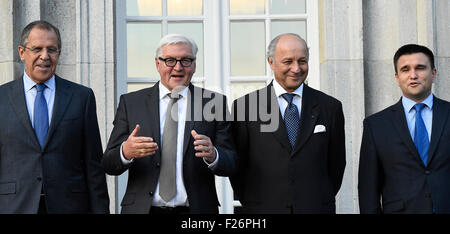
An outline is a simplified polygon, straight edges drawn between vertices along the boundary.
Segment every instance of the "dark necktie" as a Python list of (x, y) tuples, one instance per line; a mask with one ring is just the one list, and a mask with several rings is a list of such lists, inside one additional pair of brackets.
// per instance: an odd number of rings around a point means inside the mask
[(284, 120), (289, 140), (292, 148), (294, 147), (297, 135), (297, 133), (299, 126), (299, 120), (300, 120), (298, 111), (297, 106), (293, 103), (293, 99), (295, 95), (295, 94), (290, 93), (286, 93), (281, 96), (288, 102), (288, 106), (285, 110), (284, 116)]
[(415, 128), (414, 139), (414, 143), (423, 162), (426, 167), (427, 165), (428, 157), (429, 143), (429, 139), (427, 130), (422, 117), (421, 112), (425, 106), (425, 104), (423, 103), (419, 103), (414, 105), (414, 107), (416, 111), (415, 120)]
[(44, 84), (36, 84), (37, 93), (34, 104), (34, 118), (33, 120), (34, 130), (40, 145), (43, 149), (49, 126), (48, 108), (47, 105), (44, 94), (44, 89), (45, 91), (46, 85)]
[(159, 180), (160, 184), (159, 193), (160, 196), (164, 201), (169, 202), (176, 194), (176, 169), (177, 147), (178, 116), (178, 104), (179, 94), (168, 94), (170, 100), (168, 104), (166, 114), (163, 132), (162, 143), (162, 155), (161, 168)]

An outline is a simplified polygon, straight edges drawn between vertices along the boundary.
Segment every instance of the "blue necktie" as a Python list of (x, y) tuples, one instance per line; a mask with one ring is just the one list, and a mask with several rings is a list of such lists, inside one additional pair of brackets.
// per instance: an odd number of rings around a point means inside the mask
[(414, 143), (423, 162), (426, 167), (427, 165), (428, 157), (429, 143), (429, 139), (427, 130), (422, 117), (421, 112), (425, 106), (425, 104), (423, 103), (419, 103), (414, 105), (414, 107), (416, 111), (415, 120), (415, 128), (414, 139)]
[(37, 93), (34, 104), (34, 118), (33, 122), (34, 128), (35, 133), (42, 148), (44, 147), (45, 140), (48, 132), (49, 124), (48, 109), (44, 94), (44, 89), (45, 91), (46, 85), (44, 84), (36, 84)]
[(286, 94), (282, 94), (282, 96), (288, 103), (288, 105), (286, 109), (285, 108), (284, 119), (286, 128), (289, 140), (292, 148), (294, 147), (297, 135), (297, 133), (299, 125), (299, 115), (298, 110), (296, 105), (292, 103), (294, 98), (295, 94), (289, 93), (284, 93)]

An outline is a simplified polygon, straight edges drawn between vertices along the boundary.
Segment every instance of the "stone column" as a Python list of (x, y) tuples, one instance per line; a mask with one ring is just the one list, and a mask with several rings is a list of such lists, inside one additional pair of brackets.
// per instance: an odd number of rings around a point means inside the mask
[(41, 0), (0, 0), (0, 18), (1, 16), (0, 28), (1, 32), (0, 37), (1, 41), (0, 46), (0, 85), (19, 77), (23, 73), (24, 67), (17, 52), (17, 48), (20, 42), (20, 38), (22, 30), (29, 22), (39, 19), (41, 14), (40, 10), (41, 8)]
[(380, 0), (376, 1), (363, 1), (364, 23), (364, 42), (366, 106), (366, 116), (379, 111), (393, 104), (399, 100), (402, 94), (395, 80), (394, 74), (393, 57), (397, 49), (403, 45), (411, 43), (417, 43), (428, 47), (434, 52), (436, 59), (435, 64), (438, 70), (438, 75), (433, 90), (435, 94), (442, 98), (449, 100), (450, 96), (448, 90), (450, 87), (450, 82), (448, 78), (450, 75), (449, 67), (450, 47), (448, 42), (450, 39), (450, 31), (449, 2), (444, 0)]
[[(42, 7), (42, 19), (49, 21), (59, 28), (61, 33), (63, 47), (62, 52), (56, 73), (69, 80), (86, 86), (92, 88), (95, 94), (97, 107), (97, 114), (101, 136), (103, 144), (103, 149), (105, 149), (111, 131), (115, 108), (115, 100), (114, 87), (115, 83), (114, 62), (114, 31), (113, 0), (97, 1), (93, 1), (83, 0), (79, 1), (71, 0), (62, 1), (46, 0), (40, 0), (43, 2)], [(110, 196), (111, 212), (115, 211), (116, 198), (115, 185), (116, 178), (107, 176), (108, 187)]]
[(337, 197), (337, 213), (358, 213), (357, 188), (357, 176), (359, 160), (359, 153), (360, 143), (362, 136), (362, 121), (364, 117), (364, 79), (363, 56), (363, 29), (362, 2), (358, 0), (319, 0), (320, 50), (321, 90), (330, 95), (333, 96), (342, 102), (345, 120), (346, 146), (347, 164), (342, 185)]
[(440, 98), (450, 101), (450, 33), (450, 1), (446, 0), (433, 0), (430, 8), (433, 10), (432, 19), (433, 17), (434, 37), (434, 44), (435, 62), (438, 72), (438, 76), (435, 83), (434, 88), (434, 93)]
[(0, 0), (0, 19), (2, 19), (0, 22), (0, 69), (0, 85), (8, 82), (13, 80), (14, 76), (14, 53), (17, 53), (14, 47), (14, 37), (13, 26), (14, 22), (13, 18), (13, 0)]
[(370, 115), (387, 107), (398, 101), (401, 95), (401, 91), (397, 85), (394, 77), (393, 56), (400, 44), (412, 43), (417, 37), (417, 33), (415, 29), (411, 27), (411, 23), (402, 19), (409, 19), (413, 22), (416, 22), (415, 10), (411, 1), (405, 0), (380, 0), (376, 1), (363, 1), (364, 23), (364, 57), (366, 101), (366, 115)]
[[(112, 123), (114, 118), (116, 104), (115, 89), (115, 65), (114, 42), (114, 0), (96, 1), (81, 0), (83, 1), (75, 1), (75, 34), (74, 43), (76, 46), (74, 55), (72, 54), (75, 64), (76, 81), (92, 88), (96, 96), (97, 106), (97, 112), (101, 136), (103, 143), (103, 149), (106, 149), (107, 142), (113, 127)], [(107, 176), (108, 187), (110, 198), (110, 204), (111, 212), (116, 212), (116, 177)]]

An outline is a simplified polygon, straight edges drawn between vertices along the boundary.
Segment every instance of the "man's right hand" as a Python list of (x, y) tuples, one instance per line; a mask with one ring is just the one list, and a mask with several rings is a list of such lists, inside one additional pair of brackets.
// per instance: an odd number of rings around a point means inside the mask
[(140, 158), (148, 156), (155, 154), (155, 153), (158, 148), (157, 142), (156, 144), (151, 137), (139, 137), (138, 134), (140, 127), (138, 124), (128, 138), (123, 144), (122, 151), (123, 149), (123, 156), (128, 160), (130, 160), (134, 158)]

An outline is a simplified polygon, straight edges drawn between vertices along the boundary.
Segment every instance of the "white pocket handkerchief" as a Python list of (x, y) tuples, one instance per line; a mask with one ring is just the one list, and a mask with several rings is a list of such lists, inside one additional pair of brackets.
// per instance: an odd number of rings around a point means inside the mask
[(314, 131), (314, 133), (317, 133), (326, 132), (326, 129), (324, 125), (316, 125)]

